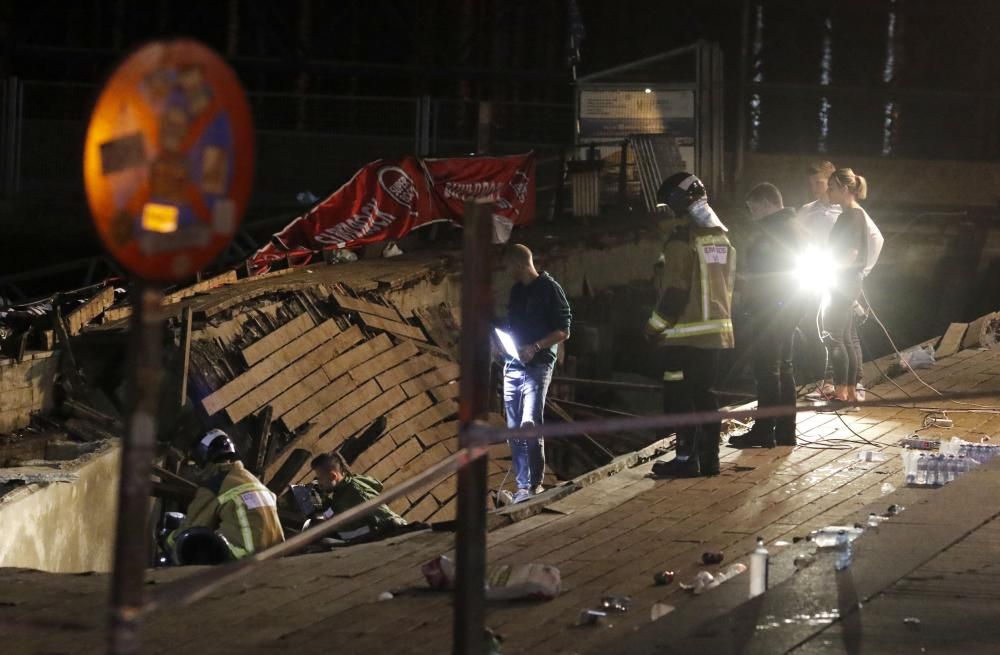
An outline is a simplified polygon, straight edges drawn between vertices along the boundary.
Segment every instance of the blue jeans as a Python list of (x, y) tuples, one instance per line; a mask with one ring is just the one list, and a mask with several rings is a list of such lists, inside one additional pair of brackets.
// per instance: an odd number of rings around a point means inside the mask
[[(545, 399), (552, 376), (554, 366), (546, 364), (539, 366), (509, 362), (505, 365), (504, 376), (504, 404), (507, 424), (508, 428), (515, 428), (542, 425), (544, 414)], [(518, 489), (528, 489), (533, 490), (542, 482), (545, 464), (544, 447), (544, 440), (540, 438), (525, 440), (508, 440), (512, 455), (512, 466)]]

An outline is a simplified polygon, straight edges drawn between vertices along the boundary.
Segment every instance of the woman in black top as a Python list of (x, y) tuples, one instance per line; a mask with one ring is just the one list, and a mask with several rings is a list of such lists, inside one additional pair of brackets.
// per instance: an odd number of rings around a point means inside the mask
[(846, 168), (835, 171), (828, 181), (829, 201), (841, 205), (842, 211), (831, 231), (828, 244), (835, 270), (829, 305), (824, 313), (824, 326), (829, 335), (829, 352), (834, 374), (835, 398), (846, 401), (856, 401), (855, 385), (862, 362), (862, 354), (854, 317), (854, 305), (861, 293), (861, 282), (867, 258), (867, 226), (864, 213), (857, 201), (866, 199), (867, 185), (863, 177)]

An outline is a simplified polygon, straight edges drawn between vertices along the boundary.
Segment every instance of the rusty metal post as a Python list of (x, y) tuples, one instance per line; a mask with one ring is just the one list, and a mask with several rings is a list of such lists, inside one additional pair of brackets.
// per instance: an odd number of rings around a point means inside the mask
[[(460, 422), (460, 448), (474, 445), (468, 428), (487, 414), (490, 356), (489, 332), (493, 310), (489, 253), (492, 229), (490, 205), (470, 201), (465, 204), (463, 237), (461, 364), (459, 416)], [(458, 471), (458, 505), (456, 547), (456, 576), (454, 602), (453, 650), (454, 655), (486, 655), (485, 622), (486, 522), (487, 470), (488, 457), (484, 456), (473, 461)]]
[(139, 639), (140, 615), (145, 601), (144, 575), (149, 563), (147, 524), (153, 459), (155, 454), (156, 422), (161, 378), (162, 324), (160, 309), (163, 296), (161, 289), (137, 282), (133, 288), (133, 307), (129, 352), (130, 361), (129, 374), (130, 412), (126, 436), (122, 447), (109, 627), (109, 653), (116, 655), (130, 655), (140, 652)]

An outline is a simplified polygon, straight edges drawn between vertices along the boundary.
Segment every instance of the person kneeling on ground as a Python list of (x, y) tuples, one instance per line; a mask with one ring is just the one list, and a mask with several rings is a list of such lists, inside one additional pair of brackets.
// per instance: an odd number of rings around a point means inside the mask
[(194, 445), (191, 458), (204, 470), (197, 491), (180, 526), (168, 536), (166, 542), (177, 564), (216, 564), (231, 560), (237, 560), (284, 541), (284, 533), (278, 515), (275, 495), (244, 467), (232, 440), (224, 431), (216, 429), (210, 431)]
[[(311, 463), (312, 470), (316, 477), (315, 485), (321, 504), (316, 514), (317, 518), (328, 519), (377, 497), (383, 490), (383, 483), (371, 477), (353, 474), (338, 453), (324, 453), (314, 458)], [(410, 524), (387, 506), (381, 504), (375, 511), (345, 526), (336, 533), (344, 541), (370, 540), (427, 527), (422, 524)]]

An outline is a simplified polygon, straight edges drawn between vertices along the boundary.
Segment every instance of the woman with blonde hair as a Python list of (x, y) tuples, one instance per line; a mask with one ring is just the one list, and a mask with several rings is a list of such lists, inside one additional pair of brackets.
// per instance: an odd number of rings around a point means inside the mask
[(835, 399), (845, 401), (857, 401), (855, 383), (859, 378), (862, 356), (854, 314), (854, 306), (861, 293), (861, 286), (868, 257), (868, 232), (866, 216), (858, 201), (867, 198), (867, 182), (850, 168), (842, 168), (835, 171), (829, 178), (828, 191), (830, 201), (841, 206), (842, 212), (830, 232), (828, 246), (834, 266), (834, 277), (829, 304), (824, 313), (824, 327), (828, 333), (829, 353), (834, 375)]

